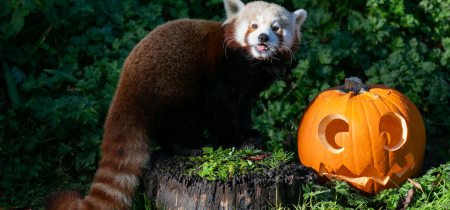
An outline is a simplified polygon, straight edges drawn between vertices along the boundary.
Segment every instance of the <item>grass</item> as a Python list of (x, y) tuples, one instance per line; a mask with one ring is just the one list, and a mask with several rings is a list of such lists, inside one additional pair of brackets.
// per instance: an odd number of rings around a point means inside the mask
[[(369, 198), (359, 195), (357, 191), (345, 183), (347, 182), (334, 180), (334, 182), (330, 182), (327, 186), (320, 186), (312, 184), (303, 187), (303, 203), (296, 206), (286, 207), (282, 209), (372, 209), (395, 209), (399, 200), (405, 196), (410, 189), (414, 187), (410, 182), (406, 182), (397, 189), (391, 189), (383, 191), (379, 194), (371, 198)], [(408, 205), (408, 209), (450, 209), (450, 161), (436, 168), (432, 168), (423, 176), (413, 179), (419, 183), (423, 189), (424, 193), (417, 189), (413, 199)]]
[(133, 210), (147, 210), (156, 209), (154, 200), (149, 200), (144, 191), (143, 190), (139, 190), (135, 196), (135, 201), (133, 206)]

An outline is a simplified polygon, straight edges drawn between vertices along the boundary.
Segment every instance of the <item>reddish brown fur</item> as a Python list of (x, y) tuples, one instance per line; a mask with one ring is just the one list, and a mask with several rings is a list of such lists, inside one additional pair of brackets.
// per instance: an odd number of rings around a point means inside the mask
[[(224, 26), (224, 33), (226, 34), (225, 39), (226, 39), (226, 43), (225, 43), (228, 47), (233, 49), (234, 48), (242, 48), (242, 46), (234, 39), (235, 27), (233, 27), (235, 24), (235, 19), (228, 24)], [(246, 48), (247, 50), (249, 49), (247, 48)], [(231, 38), (232, 37), (234, 38)]]
[[(67, 209), (69, 206), (75, 209), (130, 209), (134, 194), (137, 178), (141, 174), (141, 170), (149, 157), (149, 136), (160, 135), (157, 131), (160, 124), (164, 124), (164, 117), (153, 110), (150, 113), (149, 109), (159, 109), (163, 106), (178, 106), (190, 100), (196, 100), (200, 95), (190, 87), (199, 85), (196, 81), (208, 78), (215, 70), (220, 58), (224, 56), (223, 44), (224, 32), (220, 22), (182, 19), (159, 26), (143, 39), (133, 50), (125, 61), (119, 84), (104, 126), (105, 132), (101, 148), (102, 154), (98, 171), (94, 179), (89, 195), (82, 201), (79, 194), (72, 192), (58, 193), (45, 208), (49, 210)], [(160, 103), (150, 103), (157, 99)]]
[[(94, 209), (114, 209), (119, 210), (130, 209), (132, 205), (135, 187), (141, 174), (141, 170), (149, 158), (149, 138), (164, 139), (164, 132), (168, 133), (168, 126), (167, 117), (171, 107), (182, 107), (186, 104), (193, 104), (204, 101), (204, 90), (207, 82), (217, 68), (221, 59), (225, 56), (224, 40), (234, 35), (233, 21), (223, 27), (220, 22), (183, 19), (169, 22), (156, 28), (139, 43), (129, 55), (124, 64), (120, 80), (104, 126), (105, 132), (101, 149), (103, 154), (89, 194), (83, 201), (80, 195), (74, 192), (60, 193), (56, 194), (46, 206), (46, 210), (75, 209), (89, 210)], [(230, 49), (242, 47), (232, 39), (226, 43)], [(287, 61), (291, 56), (287, 51), (275, 56)], [(295, 43), (290, 49), (295, 52), (296, 48)]]
[(71, 191), (69, 192), (58, 192), (52, 195), (51, 200), (47, 200), (46, 203), (46, 209), (61, 209), (74, 210), (78, 209), (78, 203), (82, 200), (82, 196), (81, 192), (77, 191)]

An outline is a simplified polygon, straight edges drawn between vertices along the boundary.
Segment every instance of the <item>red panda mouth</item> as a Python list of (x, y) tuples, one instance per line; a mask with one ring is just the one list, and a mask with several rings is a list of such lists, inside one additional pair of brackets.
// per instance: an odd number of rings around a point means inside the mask
[(261, 52), (268, 51), (268, 49), (269, 49), (267, 45), (263, 44), (257, 44), (256, 47), (257, 50)]

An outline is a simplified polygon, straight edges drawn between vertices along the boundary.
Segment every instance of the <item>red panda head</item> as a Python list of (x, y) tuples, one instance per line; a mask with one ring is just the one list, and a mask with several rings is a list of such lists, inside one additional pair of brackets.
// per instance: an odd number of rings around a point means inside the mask
[(306, 11), (302, 9), (296, 11), (292, 13), (288, 11), (284, 8), (278, 5), (259, 1), (251, 2), (246, 5), (239, 0), (224, 0), (225, 10), (226, 8), (227, 20), (222, 24), (225, 28), (225, 41), (228, 46), (233, 47), (241, 47), (247, 49), (249, 53), (256, 59), (265, 60), (271, 58), (279, 53), (293, 53), (291, 49), (296, 49), (295, 45), (300, 41), (301, 34), (300, 29), (307, 15)]

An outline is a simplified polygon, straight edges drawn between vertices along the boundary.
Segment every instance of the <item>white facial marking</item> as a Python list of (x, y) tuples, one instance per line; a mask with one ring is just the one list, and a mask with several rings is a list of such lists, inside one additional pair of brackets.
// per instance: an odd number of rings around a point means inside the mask
[[(257, 29), (249, 34), (247, 40), (248, 44), (252, 47), (252, 52), (253, 56), (258, 58), (259, 57), (265, 59), (270, 57), (275, 53), (277, 49), (276, 48), (280, 43), (279, 44), (279, 39), (272, 29), (272, 26), (264, 22), (263, 22), (259, 24)], [(267, 41), (261, 41), (258, 36), (263, 36), (265, 35), (269, 36)], [(261, 45), (265, 45), (265, 50), (257, 50), (264, 47), (261, 46)]]
[(243, 22), (236, 26), (235, 35), (235, 40), (242, 46), (247, 46), (245, 41), (245, 37), (248, 29), (248, 24), (244, 22)]
[(262, 16), (258, 15), (256, 18), (256, 21), (261, 24), (265, 22), (265, 18)]
[[(291, 49), (294, 44), (294, 40), (300, 35), (300, 27), (306, 16), (306, 12), (303, 10), (298, 10), (293, 13), (291, 13), (279, 5), (258, 1), (249, 3), (243, 7), (234, 19), (235, 23), (234, 39), (239, 45), (249, 48), (251, 54), (258, 59), (267, 59), (279, 53), (287, 52), (292, 53)], [(264, 40), (259, 38), (262, 33), (268, 36)], [(274, 27), (278, 27), (278, 30), (274, 31)], [(255, 28), (251, 26), (255, 24)]]
[(295, 31), (290, 28), (287, 28), (283, 30), (282, 33), (283, 39), (284, 37), (283, 47), (290, 48), (293, 44), (295, 37)]

